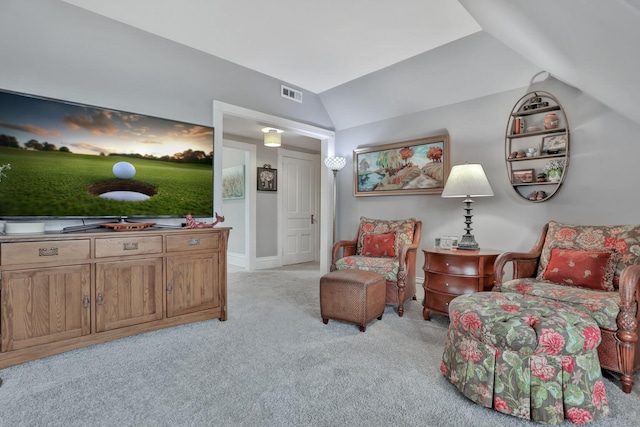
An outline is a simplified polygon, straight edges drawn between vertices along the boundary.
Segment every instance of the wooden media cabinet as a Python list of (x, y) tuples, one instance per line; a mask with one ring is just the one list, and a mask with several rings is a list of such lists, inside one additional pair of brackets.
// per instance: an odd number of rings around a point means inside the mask
[(168, 327), (214, 318), (225, 321), (227, 317), (227, 279), (226, 258), (229, 227), (200, 229), (152, 229), (122, 232), (107, 231), (72, 234), (51, 234), (0, 236), (0, 369), (85, 346)]

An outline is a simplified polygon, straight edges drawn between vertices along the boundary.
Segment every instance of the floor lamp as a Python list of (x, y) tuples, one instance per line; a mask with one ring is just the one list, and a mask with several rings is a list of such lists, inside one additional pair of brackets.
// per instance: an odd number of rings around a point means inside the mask
[(334, 244), (336, 240), (336, 195), (337, 191), (336, 188), (337, 184), (336, 179), (338, 171), (345, 167), (346, 163), (346, 158), (342, 157), (330, 157), (325, 158), (324, 163), (329, 169), (333, 171), (333, 177), (334, 175), (333, 184), (333, 231), (332, 235), (333, 241)]

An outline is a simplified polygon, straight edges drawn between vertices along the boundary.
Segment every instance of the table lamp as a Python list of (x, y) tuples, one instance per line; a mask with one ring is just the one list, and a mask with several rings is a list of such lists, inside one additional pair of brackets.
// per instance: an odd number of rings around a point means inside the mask
[(466, 232), (462, 237), (458, 245), (458, 249), (467, 250), (478, 250), (479, 246), (471, 232), (472, 217), (471, 212), (472, 197), (480, 197), (493, 196), (494, 194), (483, 168), (481, 164), (470, 164), (466, 163), (461, 165), (456, 165), (452, 167), (443, 191), (441, 197), (445, 198), (456, 197), (465, 197), (464, 203), (466, 212), (465, 216)]

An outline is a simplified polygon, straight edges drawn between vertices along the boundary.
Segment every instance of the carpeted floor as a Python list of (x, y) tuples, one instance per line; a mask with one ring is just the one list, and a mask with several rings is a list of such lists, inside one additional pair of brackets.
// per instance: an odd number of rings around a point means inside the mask
[[(318, 295), (319, 272), (317, 263), (256, 272), (230, 271), (228, 290), (229, 317), (226, 322), (214, 320), (167, 329), (73, 351), (0, 371), (4, 383), (0, 389), (0, 426), (401, 426), (532, 426), (536, 424), (477, 406), (461, 395), (438, 371), (449, 321), (438, 315), (429, 323), (422, 319), (420, 301), (409, 302), (404, 318), (399, 318), (392, 307), (387, 307), (382, 321), (374, 320), (362, 334), (355, 325), (332, 321), (325, 325), (321, 322)], [(637, 386), (630, 395), (623, 394), (615, 381), (607, 380), (606, 385), (613, 415), (592, 425), (597, 426), (637, 426), (640, 419), (640, 378), (636, 375)]]

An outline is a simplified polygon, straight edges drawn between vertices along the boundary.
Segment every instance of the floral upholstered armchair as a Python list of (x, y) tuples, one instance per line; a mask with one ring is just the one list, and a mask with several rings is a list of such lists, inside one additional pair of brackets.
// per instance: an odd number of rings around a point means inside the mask
[(385, 304), (398, 306), (398, 315), (402, 318), (404, 311), (404, 303), (410, 299), (416, 299), (416, 258), (421, 236), (421, 222), (414, 219), (398, 220), (383, 220), (361, 217), (357, 235), (354, 240), (343, 240), (335, 243), (332, 250), (332, 261), (330, 270), (355, 269), (373, 271), (383, 275), (386, 279), (386, 291)]
[[(640, 366), (640, 345), (637, 345), (640, 316), (638, 305), (640, 298), (640, 231), (640, 225), (600, 226), (568, 225), (552, 221), (545, 225), (534, 247), (527, 253), (506, 252), (500, 255), (495, 261), (495, 282), (494, 291), (515, 292), (569, 304), (589, 314), (598, 324), (602, 337), (598, 352), (601, 367), (621, 374), (621, 385), (624, 392), (630, 393), (634, 384), (633, 374)], [(513, 279), (503, 282), (503, 270), (508, 263), (513, 263)]]

